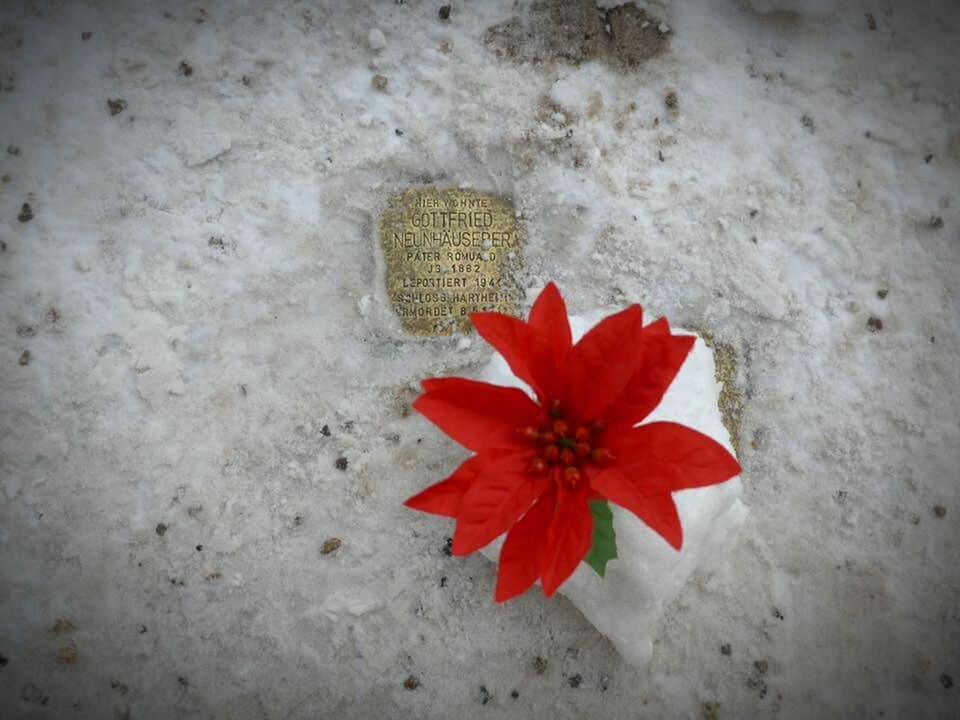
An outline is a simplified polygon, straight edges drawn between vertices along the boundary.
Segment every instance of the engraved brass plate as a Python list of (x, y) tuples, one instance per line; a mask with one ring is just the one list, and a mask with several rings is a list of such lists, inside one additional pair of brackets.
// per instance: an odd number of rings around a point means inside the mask
[(381, 219), (381, 240), (386, 266), (386, 291), (406, 331), (418, 335), (441, 335), (470, 330), (469, 316), (470, 312), (490, 310), (516, 315), (521, 294), (513, 278), (513, 271), (520, 267), (522, 239), (519, 235), (512, 204), (509, 200), (469, 190), (424, 188), (409, 190), (392, 198)]

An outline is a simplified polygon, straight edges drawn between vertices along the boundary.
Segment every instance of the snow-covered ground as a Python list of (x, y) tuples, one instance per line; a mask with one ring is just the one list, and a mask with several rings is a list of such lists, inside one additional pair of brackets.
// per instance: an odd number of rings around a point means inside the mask
[[(960, 55), (960, 6), (953, 2), (694, 0), (646, 3), (653, 24), (630, 32), (631, 13), (614, 9), (598, 23), (592, 7), (554, 0), (526, 3), (454, 0), (444, 21), (439, 2), (6, 2), (0, 15), (0, 718), (745, 718), (945, 718), (960, 706)], [(492, 604), (494, 566), (479, 554), (463, 561), (444, 553), (449, 522), (403, 509), (401, 501), (458, 464), (464, 454), (408, 408), (423, 376), (476, 372), (490, 355), (483, 342), (404, 337), (384, 295), (376, 230), (387, 197), (421, 183), (468, 186), (513, 197), (526, 229), (524, 287), (556, 280), (575, 311), (640, 301), (649, 314), (710, 334), (734, 362), (732, 394), (743, 408), (739, 441), (748, 516), (729, 552), (707, 561), (662, 615), (648, 666), (630, 667), (568, 601), (531, 593), (502, 607)]]

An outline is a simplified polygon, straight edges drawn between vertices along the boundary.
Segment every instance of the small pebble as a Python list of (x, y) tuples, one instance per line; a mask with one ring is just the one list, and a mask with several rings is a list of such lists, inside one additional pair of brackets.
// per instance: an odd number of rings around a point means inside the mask
[(545, 671), (547, 667), (547, 662), (542, 656), (537, 656), (534, 660), (533, 666), (534, 670), (537, 675), (542, 675)]
[(158, 536), (164, 536), (168, 528), (167, 524), (160, 523), (156, 526), (155, 531)]
[(24, 350), (19, 359), (19, 365), (24, 366), (28, 365), (31, 360), (31, 352), (28, 350)]
[(184, 60), (182, 60), (179, 65), (179, 73), (186, 77), (192, 76), (193, 72), (193, 67), (188, 63)]
[(449, 20), (451, 9), (451, 5), (444, 5), (439, 8), (438, 15), (440, 19), (445, 21)]
[(931, 228), (936, 230), (940, 229), (944, 227), (944, 219), (940, 216), (931, 216), (929, 223)]
[(325, 541), (322, 546), (320, 551), (324, 556), (332, 553), (341, 547), (343, 541), (339, 538), (330, 538)]
[(21, 210), (17, 217), (20, 222), (23, 223), (29, 222), (35, 216), (29, 203), (23, 203)]
[(519, 698), (519, 694), (518, 690), (514, 689), (515, 690), (511, 691), (510, 698), (515, 699)]
[(125, 100), (117, 98), (118, 99), (108, 99), (107, 103), (112, 117), (126, 110), (127, 104)]
[(663, 22), (659, 24), (658, 29), (660, 33), (665, 34), (669, 32), (670, 32), (670, 26), (667, 24)]
[(345, 471), (348, 466), (348, 462), (347, 458), (340, 456), (335, 461), (335, 467), (341, 471)]
[(730, 656), (732, 652), (732, 648), (730, 643), (725, 643), (721, 645), (720, 651), (722, 655), (726, 656)]
[(883, 326), (882, 320), (872, 315), (867, 321), (867, 326), (870, 331), (874, 333), (880, 332), (882, 330)]
[(877, 297), (881, 299), (885, 299), (887, 296), (889, 291), (886, 289), (881, 289), (877, 291)]
[(941, 505), (936, 505), (934, 508), (934, 513), (936, 517), (941, 518), (945, 517), (946, 513), (946, 508)]
[(581, 684), (582, 680), (582, 676), (579, 674), (575, 674), (568, 679), (568, 683), (571, 688), (579, 688)]
[(82, 41), (86, 41), (93, 37), (93, 33), (90, 31), (85, 31), (81, 33), (81, 37)]
[(372, 28), (368, 34), (368, 43), (370, 48), (375, 51), (382, 50), (386, 45), (386, 39), (384, 33), (377, 28)]
[(489, 692), (485, 686), (480, 686), (480, 701), (482, 705), (486, 705), (490, 700), (492, 696)]
[(411, 675), (406, 678), (403, 684), (404, 688), (411, 691), (417, 689), (421, 684), (419, 680), (415, 676)]
[(16, 156), (20, 154), (20, 150), (19, 146), (13, 145), (12, 144), (7, 146), (7, 152), (9, 155)]
[(945, 673), (940, 676), (940, 681), (944, 688), (949, 689), (953, 687), (954, 683), (952, 676)]
[(758, 674), (763, 675), (768, 671), (768, 664), (767, 660), (759, 660), (754, 663), (754, 666)]
[(386, 91), (388, 84), (388, 78), (381, 74), (375, 74), (372, 78), (371, 83), (373, 88), (381, 92)]

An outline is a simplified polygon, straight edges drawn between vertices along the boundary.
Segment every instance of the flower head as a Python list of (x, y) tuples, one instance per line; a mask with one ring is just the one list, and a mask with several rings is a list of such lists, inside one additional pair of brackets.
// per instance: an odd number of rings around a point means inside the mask
[(740, 473), (738, 462), (713, 438), (671, 421), (639, 424), (659, 403), (692, 348), (694, 336), (672, 334), (665, 318), (644, 327), (641, 308), (636, 304), (604, 319), (574, 344), (563, 298), (551, 282), (534, 302), (527, 322), (495, 312), (475, 313), (470, 317), (477, 332), (503, 356), (514, 374), (531, 388), (537, 399), (520, 390), (462, 378), (423, 380), (423, 392), (413, 407), (473, 454), (447, 478), (406, 501), (406, 507), (457, 519), (452, 553), (467, 556), (507, 532), (499, 560), (496, 599), (499, 603), (523, 593), (539, 580), (548, 598), (572, 574), (591, 549), (594, 522), (589, 503), (593, 500), (609, 500), (632, 512), (679, 551), (683, 532), (671, 492), (723, 482)]

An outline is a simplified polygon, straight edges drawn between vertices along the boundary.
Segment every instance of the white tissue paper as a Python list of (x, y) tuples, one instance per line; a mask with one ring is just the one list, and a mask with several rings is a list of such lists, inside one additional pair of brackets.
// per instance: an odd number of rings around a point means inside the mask
[[(610, 561), (603, 579), (584, 562), (558, 591), (569, 598), (591, 624), (611, 641), (625, 660), (638, 665), (646, 664), (652, 654), (652, 639), (663, 607), (675, 598), (695, 570), (708, 558), (724, 553), (737, 527), (746, 517), (748, 509), (740, 502), (741, 486), (739, 476), (721, 484), (673, 493), (683, 527), (683, 546), (679, 553), (634, 515), (611, 502), (618, 557)], [(718, 404), (720, 386), (716, 380), (713, 353), (699, 336), (690, 354), (659, 405), (643, 422), (672, 421), (691, 427), (711, 437), (733, 453), (729, 435), (722, 422)], [(496, 352), (481, 374), (481, 379), (497, 385), (517, 387), (534, 397), (530, 388), (513, 374), (501, 356)], [(575, 341), (610, 312), (596, 311), (586, 315), (569, 317)], [(497, 561), (503, 536), (482, 550), (485, 557)], [(696, 334), (673, 328), (673, 334)]]

